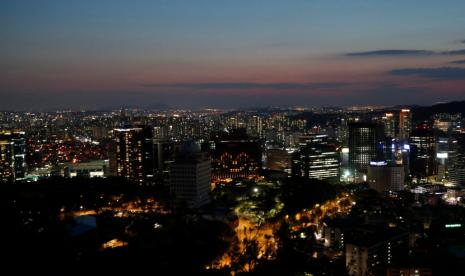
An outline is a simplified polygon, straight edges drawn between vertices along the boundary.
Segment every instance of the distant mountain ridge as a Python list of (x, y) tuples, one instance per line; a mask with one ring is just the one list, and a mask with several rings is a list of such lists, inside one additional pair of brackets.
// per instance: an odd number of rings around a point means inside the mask
[(439, 113), (448, 113), (452, 114), (459, 113), (465, 116), (465, 101), (454, 101), (452, 102), (437, 104), (430, 106), (417, 106), (412, 109), (413, 115), (413, 119), (418, 121), (425, 120), (429, 118), (433, 115)]

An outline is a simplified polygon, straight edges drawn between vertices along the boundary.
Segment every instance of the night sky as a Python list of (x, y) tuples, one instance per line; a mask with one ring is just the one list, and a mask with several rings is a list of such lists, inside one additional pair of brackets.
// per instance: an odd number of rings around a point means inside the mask
[(283, 106), (431, 104), (439, 101), (465, 100), (465, 0), (416, 0), (362, 1), (294, 0), (290, 1), (258, 0), (174, 0), (120, 1), (114, 0), (40, 1), (0, 0), (0, 110), (45, 110), (59, 108), (74, 108), (95, 109), (125, 106), (155, 107), (162, 106), (198, 108), (207, 107), (223, 107), (228, 108), (270, 106)]

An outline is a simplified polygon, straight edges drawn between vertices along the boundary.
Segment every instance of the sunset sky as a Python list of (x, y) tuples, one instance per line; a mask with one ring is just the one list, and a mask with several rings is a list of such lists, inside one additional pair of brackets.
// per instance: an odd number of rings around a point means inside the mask
[(212, 107), (232, 108), (262, 106), (285, 106), (430, 104), (442, 101), (465, 100), (465, 0), (344, 1), (316, 0), (183, 0), (120, 1), (114, 0), (40, 1), (0, 0), (0, 110), (46, 110), (58, 108), (73, 108), (96, 109), (129, 106), (148, 107), (162, 105), (193, 108)]

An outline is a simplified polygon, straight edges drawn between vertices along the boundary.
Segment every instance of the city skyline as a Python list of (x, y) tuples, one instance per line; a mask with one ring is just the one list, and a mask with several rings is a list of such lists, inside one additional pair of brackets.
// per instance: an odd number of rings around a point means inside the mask
[(95, 274), (218, 275), (326, 275), (348, 276), (409, 275), (413, 276), (462, 275), (465, 252), (465, 0), (411, 0), (407, 1), (241, 0), (228, 1), (208, 0), (53, 0), (31, 1), (4, 0), (0, 6), (0, 208), (3, 221), (0, 231), (4, 256), (0, 274), (75, 275), (91, 272)]
[(463, 31), (465, 2), (457, 1), (438, 2), (434, 1), (391, 1), (387, 3), (307, 1), (296, 1), (291, 4), (278, 1), (245, 1), (223, 2), (206, 0), (193, 3), (185, 1), (139, 1), (129, 3), (124, 1), (47, 1), (22, 3), (17, 1), (5, 1), (0, 12), (0, 23), (7, 27), (0, 30), (3, 42), (0, 46), (1, 70), (0, 82), (1, 110), (99, 109), (121, 106), (162, 106), (190, 108), (218, 107), (227, 108), (275, 106), (382, 105), (418, 104), (427, 105), (439, 102), (465, 99), (465, 35)]

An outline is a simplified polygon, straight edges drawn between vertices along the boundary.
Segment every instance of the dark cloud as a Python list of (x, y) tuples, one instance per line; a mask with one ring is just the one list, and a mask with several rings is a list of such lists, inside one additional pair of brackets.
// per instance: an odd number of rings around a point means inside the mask
[(434, 79), (449, 80), (465, 80), (465, 68), (449, 67), (442, 67), (438, 68), (415, 68), (395, 69), (388, 72), (389, 74), (399, 76), (416, 76)]
[(406, 50), (392, 49), (388, 49), (386, 50), (379, 50), (360, 52), (355, 52), (344, 54), (347, 56), (416, 56), (433, 55), (436, 53), (432, 51), (422, 50)]
[(303, 83), (293, 82), (271, 83), (242, 82), (214, 82), (206, 83), (200, 82), (202, 83), (179, 83), (157, 84), (159, 83), (151, 84), (143, 84), (144, 87), (174, 88), (202, 89), (235, 89), (239, 90), (258, 89), (272, 89), (277, 90), (300, 89), (321, 89), (338, 88), (350, 85), (350, 83), (339, 82), (319, 83)]
[(459, 50), (446, 51), (440, 53), (442, 54), (445, 55), (465, 55), (465, 49), (461, 49)]
[(345, 54), (345, 56), (362, 57), (366, 57), (389, 56), (423, 56), (444, 55), (465, 55), (465, 49), (454, 50), (446, 51), (438, 51), (416, 50), (407, 50), (391, 49), (386, 50), (379, 50), (360, 52), (354, 52)]
[(449, 63), (456, 64), (465, 64), (465, 60), (454, 60), (456, 61), (452, 61)]

